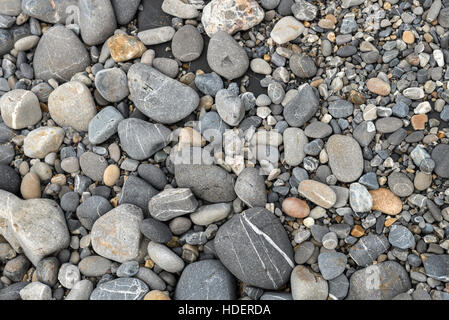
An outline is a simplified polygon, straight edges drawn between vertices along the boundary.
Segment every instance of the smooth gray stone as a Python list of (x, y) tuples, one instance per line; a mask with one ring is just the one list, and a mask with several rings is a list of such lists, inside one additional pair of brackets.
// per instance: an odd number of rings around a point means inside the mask
[[(326, 149), (329, 159), (329, 165), (332, 171), (332, 172), (339, 181), (347, 183), (357, 180), (362, 175), (364, 166), (364, 161), (362, 152), (360, 146), (355, 139), (349, 136), (339, 135), (333, 135), (328, 140), (326, 144)], [(347, 156), (351, 154), (351, 158)]]
[(78, 0), (79, 16), (79, 25), (83, 42), (90, 46), (102, 44), (112, 35), (117, 27), (117, 24), (113, 7), (110, 0)]
[(110, 106), (103, 109), (98, 113), (92, 119), (89, 124), (88, 135), (89, 133), (89, 141), (93, 144), (101, 144), (107, 140), (116, 133), (117, 133), (119, 124), (124, 119), (122, 115), (116, 108)]
[(335, 118), (346, 118), (352, 115), (354, 108), (353, 104), (351, 102), (344, 100), (340, 99), (335, 101), (331, 102), (328, 108), (329, 113)]
[(89, 298), (94, 288), (94, 287), (93, 283), (89, 280), (85, 279), (74, 284), (74, 285), (67, 296), (66, 296), (65, 300), (74, 300), (78, 301), (83, 300), (89, 300)]
[(21, 179), (19, 175), (13, 168), (9, 166), (4, 164), (0, 164), (0, 190), (4, 190), (17, 195), (19, 194), (21, 182)]
[(118, 25), (125, 25), (129, 23), (134, 17), (137, 11), (140, 4), (141, 0), (111, 0), (112, 6), (113, 6)]
[(433, 160), (435, 161), (435, 168), (434, 170), (437, 175), (442, 178), (449, 178), (449, 145), (439, 144), (433, 150), (431, 155)]
[(57, 25), (49, 29), (42, 37), (36, 49), (33, 62), (35, 77), (47, 81), (52, 78), (62, 82), (69, 81), (74, 74), (84, 71), (90, 64), (90, 57), (83, 44), (75, 34), (70, 30), (61, 25)]
[(170, 241), (172, 237), (172, 233), (169, 228), (166, 224), (162, 222), (152, 218), (148, 218), (143, 220), (140, 226), (140, 230), (143, 235), (152, 241), (160, 243), (166, 243)]
[(78, 267), (81, 274), (87, 277), (99, 277), (105, 274), (111, 269), (112, 263), (111, 261), (101, 256), (97, 255), (91, 255), (84, 258), (79, 262)]
[(147, 284), (140, 280), (135, 278), (119, 278), (111, 281), (101, 283), (94, 289), (90, 297), (90, 300), (142, 300), (143, 298), (149, 290)]
[(244, 169), (239, 175), (236, 181), (234, 188), (237, 195), (242, 201), (250, 207), (264, 207), (267, 202), (267, 196), (264, 176), (260, 174), (259, 169), (249, 167)]
[(149, 213), (148, 208), (148, 204), (152, 197), (159, 193), (158, 191), (149, 184), (143, 180), (135, 176), (129, 176), (126, 180), (122, 188), (122, 190), (119, 196), (119, 204), (123, 204), (127, 203), (135, 205), (142, 209), (146, 216)]
[(235, 279), (231, 273), (226, 269), (220, 261), (207, 259), (189, 264), (183, 271), (176, 287), (175, 294), (175, 300), (235, 300), (237, 288)]
[(249, 59), (247, 54), (243, 48), (236, 42), (232, 36), (223, 31), (217, 31), (212, 37), (209, 42), (207, 53), (207, 61), (211, 69), (228, 80), (232, 80), (240, 77), (244, 75), (249, 66)]
[(185, 25), (176, 32), (173, 37), (172, 42), (172, 52), (174, 57), (178, 59), (182, 62), (190, 62), (195, 60), (199, 58), (203, 50), (204, 45), (204, 41), (200, 33), (197, 28), (191, 25)]
[(292, 297), (291, 293), (283, 292), (265, 292), (260, 298), (259, 300), (293, 300)]
[(347, 300), (390, 300), (398, 294), (406, 292), (411, 288), (411, 284), (409, 276), (406, 270), (399, 263), (392, 261), (386, 261), (365, 268), (357, 271), (350, 277), (350, 286)]
[(157, 189), (162, 190), (165, 186), (167, 183), (167, 179), (165, 174), (160, 168), (155, 166), (156, 165), (148, 164), (142, 164), (138, 167), (137, 171), (140, 177)]
[(229, 90), (223, 89), (217, 92), (215, 100), (216, 108), (218, 113), (225, 123), (231, 126), (238, 126), (243, 119), (245, 115), (245, 109), (242, 100), (237, 96)]
[(375, 124), (377, 131), (381, 133), (392, 133), (394, 132), (403, 126), (403, 123), (401, 119), (393, 117), (388, 117), (384, 118), (381, 118), (376, 121)]
[(14, 42), (12, 34), (8, 31), (10, 30), (2, 29), (0, 29), (0, 56), (4, 56), (3, 55), (8, 53), (12, 50), (14, 46)]
[(67, 18), (73, 13), (70, 7), (77, 7), (78, 1), (76, 0), (54, 0), (50, 1), (46, 0), (22, 0), (22, 9), (24, 13), (39, 20), (49, 23), (54, 24), (61, 23), (65, 24)]
[(304, 130), (305, 135), (310, 138), (317, 139), (321, 139), (326, 137), (332, 134), (333, 131), (331, 126), (330, 125), (320, 121), (315, 121), (306, 126)]
[(234, 190), (234, 177), (220, 167), (214, 165), (192, 164), (179, 164), (175, 166), (175, 178), (179, 187), (186, 188), (190, 188), (197, 197), (212, 203), (229, 202), (233, 201), (236, 197), (236, 194)]
[(133, 159), (138, 160), (142, 160), (147, 159), (167, 145), (170, 141), (171, 130), (162, 125), (157, 123), (155, 124), (147, 122), (146, 121), (134, 118), (129, 118), (120, 122), (118, 126), (118, 133), (123, 150)]
[(318, 257), (318, 264), (320, 271), (322, 275), (325, 280), (330, 280), (334, 279), (339, 276), (344, 272), (346, 266), (347, 260), (346, 255), (340, 252), (322, 252)]
[(102, 181), (104, 172), (108, 165), (107, 161), (104, 157), (89, 151), (82, 154), (79, 160), (81, 169), (84, 174), (90, 178), (95, 181)]
[(415, 240), (413, 234), (409, 231), (407, 227), (400, 225), (391, 225), (388, 239), (391, 245), (398, 248), (403, 250), (407, 249), (412, 248), (415, 246)]
[(236, 215), (220, 227), (215, 237), (214, 244), (216, 252), (220, 260), (234, 276), (246, 284), (266, 289), (277, 289), (283, 285), (289, 280), (291, 272), (294, 266), (293, 253), (292, 247), (285, 231), (280, 222), (271, 212), (264, 208), (253, 208), (245, 211), (241, 214)]
[(131, 94), (131, 99), (139, 110), (148, 117), (158, 122), (165, 124), (173, 124), (183, 119), (192, 113), (197, 107), (199, 103), (199, 97), (196, 91), (176, 80), (172, 79), (146, 64), (136, 63), (129, 69), (128, 74), (129, 89)]
[(317, 69), (315, 62), (311, 57), (304, 55), (299, 55), (295, 54), (290, 58), (289, 63), (289, 65), (293, 73), (297, 76), (302, 79), (306, 79), (315, 76)]
[(349, 281), (346, 275), (342, 274), (337, 277), (333, 279), (328, 281), (329, 291), (329, 296), (333, 297), (333, 298), (338, 300), (342, 300), (347, 296), (349, 288)]
[(357, 264), (357, 265), (365, 267), (372, 264), (381, 254), (387, 251), (390, 246), (387, 238), (383, 235), (378, 235), (370, 234), (363, 237), (354, 245), (349, 249), (349, 255)]
[(15, 300), (21, 300), (21, 298), (19, 292), (31, 282), (26, 281), (22, 282), (14, 283), (2, 289), (0, 289), (0, 300), (4, 300), (8, 301)]
[(449, 255), (431, 255), (426, 257), (423, 261), (424, 266), (427, 276), (433, 279), (445, 282), (449, 282)]
[(86, 229), (91, 230), (93, 225), (98, 218), (113, 209), (112, 205), (110, 204), (108, 200), (102, 197), (98, 196), (91, 196), (84, 201), (76, 210), (76, 214), (78, 218), (81, 223)]
[(103, 98), (110, 102), (118, 102), (124, 99), (129, 95), (128, 82), (127, 77), (125, 73), (122, 69), (118, 68), (113, 68), (109, 69), (104, 69), (95, 74), (95, 87), (100, 93)]
[(12, 16), (16, 16), (20, 14), (21, 10), (21, 0), (2, 0), (0, 3), (0, 14), (3, 14)]
[(217, 92), (223, 89), (223, 82), (220, 76), (218, 75), (214, 72), (210, 73), (207, 73), (195, 76), (195, 84), (196, 86), (203, 94), (208, 95), (214, 96), (218, 93)]
[(54, 257), (49, 257), (43, 259), (39, 261), (36, 267), (36, 274), (38, 281), (43, 283), (52, 287), (57, 283), (58, 279), (58, 274), (60, 263), (58, 259)]
[(175, 59), (163, 58), (155, 58), (152, 63), (152, 66), (159, 71), (171, 78), (176, 78), (177, 75), (179, 71), (178, 68), (179, 68), (178, 63)]
[(318, 98), (315, 93), (313, 89), (308, 83), (302, 85), (298, 88), (298, 92), (295, 96), (284, 108), (283, 114), (285, 119), (291, 127), (300, 127), (302, 126), (313, 117), (318, 110), (319, 102)]
[(161, 291), (166, 289), (166, 284), (162, 278), (152, 270), (148, 268), (144, 267), (140, 267), (135, 277), (141, 280), (146, 283), (151, 290), (161, 290)]
[(368, 146), (374, 138), (376, 134), (376, 129), (374, 124), (370, 121), (363, 121), (356, 127), (355, 128), (353, 134), (353, 138), (363, 147)]

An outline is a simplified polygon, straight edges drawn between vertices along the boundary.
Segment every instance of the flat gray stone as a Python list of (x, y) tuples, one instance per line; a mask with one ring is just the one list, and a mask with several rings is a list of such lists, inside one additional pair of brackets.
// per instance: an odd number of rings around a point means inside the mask
[(138, 63), (129, 68), (128, 75), (129, 88), (131, 95), (131, 99), (139, 110), (151, 119), (164, 124), (173, 124), (183, 119), (192, 113), (197, 107), (199, 103), (199, 97), (195, 90), (165, 75), (153, 68), (144, 64)]
[(301, 85), (298, 89), (298, 93), (285, 105), (283, 113), (285, 119), (291, 127), (300, 127), (302, 126), (313, 117), (318, 110), (319, 101), (313, 89), (308, 83)]
[(112, 35), (117, 27), (117, 24), (113, 7), (109, 0), (78, 0), (79, 16), (79, 25), (83, 42), (90, 46), (102, 44)]
[(77, 7), (78, 1), (76, 0), (54, 0), (50, 1), (46, 0), (22, 0), (22, 11), (29, 16), (48, 23), (54, 24), (61, 23), (65, 24), (67, 17), (72, 13), (73, 7)]
[(424, 268), (427, 276), (433, 279), (445, 282), (449, 282), (449, 255), (430, 255), (423, 259)]
[(239, 175), (236, 181), (234, 188), (237, 195), (242, 201), (250, 207), (264, 207), (267, 202), (267, 196), (264, 177), (257, 168), (251, 168), (249, 167), (244, 169)]
[(189, 25), (185, 25), (176, 32), (173, 37), (172, 42), (172, 52), (174, 57), (178, 59), (182, 62), (190, 62), (198, 59), (201, 55), (204, 46), (204, 42), (202, 36), (196, 27)]
[(207, 259), (209, 260), (198, 261), (188, 265), (183, 271), (180, 278), (177, 283), (175, 293), (175, 300), (232, 300), (236, 298), (236, 283), (235, 279), (232, 275), (223, 265), (220, 261)]
[(330, 280), (334, 279), (342, 274), (346, 268), (347, 258), (345, 254), (340, 252), (322, 252), (318, 257), (318, 264), (320, 271), (322, 275), (325, 280)]
[(118, 102), (124, 99), (129, 95), (128, 82), (127, 77), (125, 73), (122, 69), (118, 68), (112, 68), (110, 69), (104, 69), (98, 72), (95, 76), (95, 85), (96, 89), (100, 92), (101, 96), (110, 102)]
[(174, 188), (172, 189), (167, 189), (152, 197), (148, 204), (150, 213), (152, 217), (160, 221), (167, 221), (177, 217), (191, 213), (195, 211), (198, 205), (197, 201), (190, 189), (186, 188)]
[(136, 13), (141, 2), (141, 0), (129, 0), (125, 1), (121, 0), (111, 0), (111, 3), (114, 9), (116, 20), (117, 18), (117, 23), (120, 25), (127, 25), (134, 17)]
[(286, 283), (294, 266), (293, 251), (288, 236), (277, 218), (265, 208), (253, 208), (245, 211), (242, 214), (236, 215), (220, 227), (216, 235), (214, 242), (214, 247), (219, 258), (229, 271), (241, 281), (250, 285), (266, 289), (277, 289)]
[(349, 255), (357, 264), (357, 265), (365, 267), (372, 264), (381, 254), (386, 252), (390, 246), (388, 241), (386, 237), (382, 235), (369, 234), (369, 235), (363, 237), (354, 245), (349, 249)]
[(122, 114), (115, 108), (111, 106), (108, 106), (100, 111), (99, 113), (94, 116), (89, 123), (88, 133), (89, 137), (89, 141), (93, 144), (101, 144), (107, 140), (116, 133), (117, 133), (119, 124), (124, 119)]

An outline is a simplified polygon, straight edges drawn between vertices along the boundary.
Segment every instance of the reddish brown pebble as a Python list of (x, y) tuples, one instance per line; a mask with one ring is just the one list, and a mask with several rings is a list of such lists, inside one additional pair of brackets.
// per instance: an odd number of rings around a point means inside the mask
[(306, 201), (297, 198), (291, 197), (285, 199), (282, 203), (282, 211), (288, 215), (292, 217), (299, 218), (304, 218), (308, 216), (310, 212), (310, 209)]
[(424, 130), (427, 122), (428, 122), (428, 118), (426, 114), (420, 114), (412, 116), (411, 121), (412, 126), (414, 129), (415, 130)]

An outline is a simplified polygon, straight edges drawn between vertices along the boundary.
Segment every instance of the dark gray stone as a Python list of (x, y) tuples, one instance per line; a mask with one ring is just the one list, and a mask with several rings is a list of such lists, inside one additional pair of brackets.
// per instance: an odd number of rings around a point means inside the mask
[(210, 73), (207, 73), (195, 76), (195, 84), (196, 86), (203, 94), (208, 95), (215, 96), (219, 90), (223, 89), (223, 82), (220, 76), (214, 72)]
[(126, 203), (133, 204), (141, 208), (145, 215), (149, 214), (148, 208), (148, 204), (152, 197), (156, 195), (159, 192), (149, 184), (142, 179), (135, 176), (129, 176), (126, 180), (122, 188), (122, 190), (119, 196), (119, 204), (124, 204)]
[(439, 144), (433, 150), (431, 156), (435, 163), (435, 170), (434, 170), (437, 175), (442, 178), (449, 178), (449, 145)]
[(172, 233), (169, 228), (166, 224), (162, 222), (152, 218), (148, 218), (143, 220), (140, 226), (140, 230), (144, 236), (152, 241), (160, 243), (166, 243), (170, 241), (172, 237)]
[(198, 202), (190, 189), (186, 188), (173, 188), (167, 189), (152, 197), (148, 205), (151, 216), (156, 219), (160, 221), (167, 221), (177, 217), (191, 213), (195, 211), (198, 206)]
[(391, 225), (388, 239), (391, 245), (404, 250), (406, 249), (413, 248), (415, 245), (415, 240), (413, 234), (409, 231), (407, 227), (400, 225)]
[(216, 252), (220, 260), (238, 279), (247, 284), (265, 289), (277, 289), (287, 282), (294, 266), (293, 257), (293, 251), (290, 242), (286, 233), (279, 221), (271, 212), (264, 208), (253, 208), (245, 211), (242, 214), (236, 215), (220, 227), (215, 237), (214, 244)]
[(69, 7), (72, 6), (77, 6), (78, 2), (77, 0), (54, 0), (50, 1), (46, 0), (22, 0), (22, 9), (24, 13), (30, 16), (45, 22), (53, 24), (60, 23), (65, 23), (66, 19), (72, 13)]
[(103, 98), (110, 102), (118, 102), (124, 99), (129, 95), (128, 82), (127, 76), (123, 70), (119, 68), (113, 68), (109, 69), (104, 69), (95, 74), (95, 86)]
[(428, 256), (423, 259), (425, 271), (427, 276), (440, 281), (449, 282), (449, 255), (432, 255)]
[(108, 106), (95, 115), (90, 122), (88, 131), (89, 137), (89, 141), (93, 144), (100, 144), (104, 142), (116, 133), (117, 133), (118, 129), (119, 123), (124, 119), (121, 113), (115, 108), (111, 106)]
[(337, 277), (333, 279), (328, 281), (329, 291), (329, 296), (335, 298), (333, 299), (342, 300), (347, 296), (349, 288), (349, 281), (346, 275), (342, 274)]
[(162, 190), (165, 186), (167, 183), (167, 179), (165, 174), (160, 168), (155, 166), (156, 165), (148, 164), (140, 164), (137, 170), (139, 176), (147, 182), (157, 189)]
[(99, 217), (113, 209), (112, 205), (110, 204), (108, 200), (102, 197), (98, 196), (91, 196), (84, 201), (76, 210), (76, 214), (78, 218), (81, 223), (86, 229), (91, 230), (94, 223)]
[(190, 62), (198, 59), (201, 55), (204, 46), (204, 42), (202, 36), (196, 27), (189, 25), (185, 25), (176, 32), (173, 37), (172, 42), (172, 52), (174, 57), (178, 59), (182, 62)]
[(19, 194), (21, 182), (21, 179), (19, 175), (14, 169), (9, 166), (4, 164), (0, 164), (0, 190), (4, 190), (17, 195)]
[(345, 269), (347, 261), (347, 258), (345, 254), (338, 252), (322, 252), (318, 257), (318, 264), (320, 271), (322, 275), (325, 280), (329, 280), (333, 279), (337, 277), (343, 273)]
[(175, 292), (175, 300), (235, 300), (237, 288), (235, 279), (231, 273), (226, 269), (220, 261), (208, 259), (190, 264), (184, 269), (177, 284)]
[(179, 187), (186, 188), (190, 188), (197, 197), (212, 203), (228, 202), (233, 201), (236, 197), (234, 189), (234, 177), (220, 167), (214, 165), (192, 164), (179, 164), (175, 166), (175, 178)]
[(300, 127), (302, 126), (313, 117), (318, 110), (319, 102), (318, 98), (315, 93), (313, 89), (308, 83), (302, 85), (298, 88), (298, 92), (295, 96), (284, 108), (283, 116), (290, 126), (296, 127)]
[(329, 113), (335, 118), (346, 118), (352, 115), (354, 108), (352, 103), (348, 101), (340, 99), (335, 101), (331, 102), (328, 108)]
[(302, 79), (305, 79), (313, 77), (317, 72), (317, 68), (315, 64), (315, 62), (311, 57), (304, 55), (298, 55), (296, 54), (291, 57), (289, 61), (289, 65), (293, 73), (298, 77)]
[(260, 174), (259, 169), (249, 167), (244, 169), (239, 175), (236, 181), (234, 189), (238, 197), (246, 204), (250, 207), (264, 207), (267, 202), (267, 196), (264, 176)]
[(117, 23), (120, 25), (127, 25), (134, 17), (140, 4), (141, 0), (111, 0), (111, 3), (114, 9), (116, 20), (117, 18)]

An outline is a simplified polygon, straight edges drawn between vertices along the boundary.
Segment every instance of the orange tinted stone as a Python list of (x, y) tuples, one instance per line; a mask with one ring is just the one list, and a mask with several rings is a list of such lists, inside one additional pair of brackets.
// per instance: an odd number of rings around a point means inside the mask
[(365, 233), (365, 232), (362, 226), (360, 225), (355, 225), (351, 232), (351, 235), (357, 238), (362, 237)]
[(369, 91), (378, 95), (385, 96), (386, 96), (391, 93), (391, 88), (389, 84), (378, 78), (370, 78), (366, 83), (366, 85)]
[(388, 218), (385, 222), (385, 224), (384, 222), (385, 227), (390, 227), (393, 223), (397, 221), (397, 218)]
[(420, 114), (412, 116), (411, 121), (411, 123), (414, 129), (417, 130), (424, 130), (427, 122), (428, 122), (428, 118), (426, 114)]
[(285, 199), (282, 203), (282, 211), (288, 215), (292, 217), (299, 218), (304, 218), (308, 216), (310, 212), (310, 209), (306, 201), (297, 198), (291, 197)]
[(171, 300), (169, 296), (167, 296), (164, 292), (157, 290), (152, 290), (145, 295), (144, 300)]
[(404, 31), (402, 38), (402, 39), (405, 43), (410, 44), (414, 43), (415, 39), (415, 37), (412, 31), (406, 30), (408, 31)]
[(141, 57), (143, 53), (147, 50), (144, 44), (135, 37), (121, 34), (111, 37), (107, 42), (108, 46), (112, 57), (115, 62), (123, 62)]
[(386, 188), (381, 188), (376, 190), (371, 190), (368, 192), (372, 195), (373, 203), (372, 210), (379, 211), (389, 215), (396, 215), (402, 211), (402, 202), (399, 197), (394, 194), (393, 192)]

